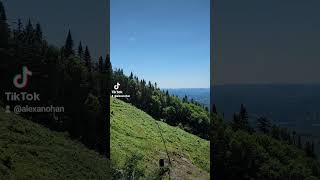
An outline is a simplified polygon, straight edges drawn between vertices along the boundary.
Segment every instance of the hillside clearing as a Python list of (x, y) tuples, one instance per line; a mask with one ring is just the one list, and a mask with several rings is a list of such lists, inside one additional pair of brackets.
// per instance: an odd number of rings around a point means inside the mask
[(144, 112), (127, 103), (117, 99), (111, 98), (111, 159), (118, 169), (124, 169), (127, 161), (133, 157), (140, 157), (137, 164), (137, 169), (143, 173), (147, 177), (157, 172), (159, 159), (164, 159), (168, 160), (164, 144), (161, 138), (157, 122), (159, 125), (166, 143), (170, 158), (172, 162), (172, 167), (170, 173), (172, 177), (176, 176), (176, 179), (190, 179), (194, 178), (203, 179), (209, 179), (210, 167), (210, 156), (209, 141), (205, 140), (186, 132), (179, 128), (170, 126), (165, 123), (156, 120)]

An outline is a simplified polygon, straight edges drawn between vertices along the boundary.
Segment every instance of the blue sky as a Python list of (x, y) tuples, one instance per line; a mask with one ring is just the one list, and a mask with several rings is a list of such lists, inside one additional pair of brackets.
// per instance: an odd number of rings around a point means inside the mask
[(110, 42), (111, 60), (114, 68), (122, 68), (126, 74), (132, 72), (140, 78), (143, 78), (148, 81), (157, 82), (161, 88), (202, 88), (210, 86), (210, 0), (163, 0), (159, 1), (147, 0), (111, 0), (111, 12), (110, 23), (111, 38)]

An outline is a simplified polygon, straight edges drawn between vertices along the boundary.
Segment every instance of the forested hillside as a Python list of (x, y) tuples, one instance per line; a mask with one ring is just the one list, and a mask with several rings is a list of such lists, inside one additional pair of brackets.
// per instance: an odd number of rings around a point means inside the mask
[[(209, 141), (200, 138), (184, 131), (177, 127), (173, 127), (161, 121), (157, 121), (144, 112), (129, 104), (117, 99), (111, 98), (111, 159), (113, 163), (113, 179), (128, 179), (134, 175), (136, 179), (156, 179), (162, 177), (167, 179), (170, 173), (170, 179), (209, 179), (210, 167), (210, 152)], [(169, 169), (160, 169), (158, 162), (161, 158), (167, 161), (170, 156), (172, 164)]]
[[(108, 93), (110, 88), (109, 84), (112, 70), (109, 55), (104, 58), (95, 59), (91, 57), (89, 48), (79, 41), (77, 48), (75, 47), (75, 43), (70, 30), (62, 47), (53, 46), (46, 40), (40, 24), (31, 21), (25, 22), (18, 20), (14, 26), (9, 27), (5, 10), (3, 3), (0, 0), (0, 74), (1, 82), (0, 87), (1, 99), (4, 105), (12, 107), (16, 105), (22, 106), (27, 105), (31, 107), (44, 107), (51, 106), (64, 107), (64, 113), (23, 113), (21, 116), (43, 125), (53, 130), (69, 132), (72, 138), (79, 140), (88, 147), (106, 155), (109, 153), (109, 141), (108, 136), (109, 132), (108, 119), (106, 114), (109, 114), (109, 97)], [(32, 93), (37, 93), (40, 97), (40, 101), (11, 101), (6, 98), (5, 92), (12, 92), (19, 93), (23, 92)], [(14, 86), (12, 81), (16, 74), (21, 74), (23, 67), (27, 67), (32, 73), (26, 88), (20, 89)]]
[(113, 72), (112, 77), (112, 84), (121, 83), (121, 90), (126, 94), (130, 95), (130, 98), (123, 98), (124, 101), (130, 103), (149, 114), (154, 118), (158, 120), (162, 119), (170, 125), (174, 126), (178, 126), (186, 131), (205, 139), (209, 139), (210, 123), (209, 113), (208, 108), (202, 105), (198, 102), (191, 99), (186, 96), (181, 99), (179, 97), (169, 94), (169, 91), (160, 90), (156, 83), (147, 82), (143, 79), (140, 79), (132, 73), (128, 76), (124, 75), (123, 70), (118, 69)]
[(213, 121), (212, 136), (212, 159), (214, 171), (213, 175), (217, 179), (223, 179), (228, 180), (239, 179), (248, 180), (252, 179), (275, 180), (316, 180), (320, 179), (320, 165), (314, 152), (314, 148), (312, 142), (308, 142), (304, 145), (296, 132), (291, 130), (273, 125), (268, 119), (263, 117), (259, 118), (255, 129), (248, 123), (248, 113), (244, 105), (241, 105), (240, 111), (234, 114), (233, 122), (229, 123), (224, 122), (222, 115), (218, 113), (214, 108), (212, 117), (220, 120)]

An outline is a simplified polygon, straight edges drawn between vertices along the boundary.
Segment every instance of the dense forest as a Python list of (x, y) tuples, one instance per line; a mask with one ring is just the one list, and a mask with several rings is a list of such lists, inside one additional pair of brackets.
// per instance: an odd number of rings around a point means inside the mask
[[(80, 41), (77, 49), (74, 46), (74, 42), (71, 31), (67, 34), (64, 47), (58, 47), (50, 45), (44, 38), (40, 23), (34, 24), (29, 20), (25, 25), (19, 18), (16, 23), (16, 27), (9, 27), (4, 6), (0, 0), (0, 54), (1, 100), (3, 104), (13, 106), (17, 104), (22, 106), (27, 105), (32, 107), (45, 106), (51, 106), (64, 107), (64, 113), (23, 113), (21, 116), (46, 126), (51, 129), (59, 131), (67, 131), (73, 138), (83, 142), (86, 146), (108, 156), (109, 150), (109, 138), (108, 140), (109, 129), (108, 120), (106, 114), (109, 114), (108, 109), (108, 102), (110, 85), (109, 85), (112, 69), (109, 56), (101, 57), (97, 60), (93, 59), (87, 46), (83, 47)], [(40, 94), (40, 101), (17, 102), (6, 99), (5, 92), (21, 92), (36, 93)], [(19, 89), (13, 86), (12, 79), (16, 74), (20, 74), (24, 65), (33, 73), (27, 88)]]
[(233, 120), (229, 123), (225, 122), (222, 115), (218, 113), (215, 105), (212, 110), (212, 116), (215, 120), (213, 121), (211, 138), (212, 158), (214, 172), (213, 176), (217, 179), (227, 179), (225, 180), (242, 179), (247, 180), (252, 179), (275, 180), (316, 180), (320, 179), (320, 165), (314, 152), (314, 147), (313, 142), (308, 140), (302, 141), (300, 135), (294, 131), (274, 125), (266, 117), (261, 117), (257, 119), (255, 129), (248, 121), (248, 112), (245, 106), (241, 104), (239, 112), (234, 114)]

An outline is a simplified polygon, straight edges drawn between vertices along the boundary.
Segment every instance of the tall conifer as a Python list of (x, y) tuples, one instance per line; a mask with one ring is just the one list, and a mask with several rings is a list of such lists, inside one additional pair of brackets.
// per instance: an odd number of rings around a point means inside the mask
[(0, 3), (0, 48), (6, 48), (8, 47), (9, 31), (9, 27), (7, 23), (7, 18), (4, 6), (1, 0)]
[(78, 47), (78, 55), (81, 59), (83, 56), (83, 50), (82, 43), (80, 40)]
[(74, 51), (73, 49), (74, 43), (72, 38), (71, 31), (69, 30), (65, 44), (64, 49), (64, 56), (67, 57), (74, 55)]
[(91, 57), (88, 47), (86, 46), (84, 55), (84, 59), (86, 67), (87, 67), (89, 72), (91, 72), (91, 68), (92, 70), (91, 65)]

